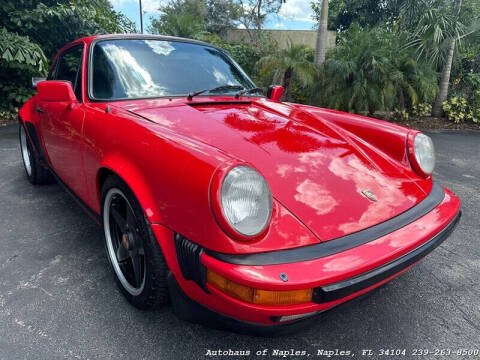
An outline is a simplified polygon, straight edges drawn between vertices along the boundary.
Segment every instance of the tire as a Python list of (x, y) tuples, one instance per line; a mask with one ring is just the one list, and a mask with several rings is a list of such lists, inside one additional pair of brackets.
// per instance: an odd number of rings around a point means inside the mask
[(49, 169), (42, 165), (37, 153), (34, 150), (29, 138), (26, 133), (24, 125), (20, 123), (19, 128), (19, 138), (22, 158), (27, 178), (31, 184), (37, 185), (50, 184), (54, 182), (54, 179)]
[[(167, 280), (168, 268), (162, 252), (141, 206), (131, 190), (118, 176), (111, 175), (105, 181), (102, 187), (102, 217), (105, 235), (105, 246), (108, 260), (116, 282), (120, 290), (131, 304), (139, 309), (146, 310), (160, 307), (168, 302), (168, 285)], [(135, 269), (141, 269), (141, 277)], [(123, 221), (124, 225), (119, 224)]]

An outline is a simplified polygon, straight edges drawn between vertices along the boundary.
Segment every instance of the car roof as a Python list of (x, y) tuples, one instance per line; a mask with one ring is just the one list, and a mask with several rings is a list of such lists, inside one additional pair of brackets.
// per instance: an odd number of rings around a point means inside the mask
[(172, 41), (190, 43), (205, 46), (212, 47), (217, 49), (225, 53), (225, 50), (219, 47), (209, 43), (197, 40), (179, 37), (162, 35), (144, 34), (104, 34), (102, 35), (95, 35), (84, 37), (78, 39), (68, 43), (58, 50), (52, 60), (51, 67), (55, 63), (59, 55), (64, 51), (76, 45), (81, 44), (85, 44), (89, 47), (92, 42), (104, 40), (131, 39), (146, 39), (155, 40)]
[(95, 41), (112, 39), (143, 39), (158, 40), (171, 41), (184, 42), (196, 44), (206, 46), (217, 48), (217, 46), (202, 41), (191, 39), (179, 37), (162, 35), (142, 34), (106, 34), (102, 35), (95, 35), (81, 38), (69, 43), (61, 49), (72, 46), (74, 44), (84, 42), (88, 44)]

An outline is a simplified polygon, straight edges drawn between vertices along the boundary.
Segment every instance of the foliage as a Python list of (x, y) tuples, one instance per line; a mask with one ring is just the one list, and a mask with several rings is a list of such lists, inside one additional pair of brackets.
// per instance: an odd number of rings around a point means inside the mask
[(432, 105), (428, 103), (418, 103), (420, 104), (416, 104), (413, 106), (412, 113), (415, 117), (419, 118), (427, 116), (431, 113), (432, 107)]
[(453, 97), (446, 101), (443, 102), (442, 107), (444, 111), (447, 116), (448, 120), (458, 123), (466, 121), (472, 121), (476, 123), (480, 121), (480, 109), (474, 109), (468, 106), (467, 99), (460, 97)]
[(254, 47), (249, 45), (243, 44), (230, 44), (226, 43), (221, 47), (229, 53), (232, 57), (242, 68), (245, 72), (251, 76), (255, 77), (257, 73), (257, 69), (256, 64), (260, 60), (261, 56), (260, 52)]
[(41, 48), (36, 43), (32, 43), (28, 37), (9, 32), (3, 27), (0, 31), (0, 64), (4, 67), (29, 67), (38, 71), (39, 74), (45, 73), (47, 68), (47, 60)]
[(17, 115), (16, 112), (0, 110), (0, 123), (1, 121), (1, 120), (5, 120), (8, 122), (12, 122), (16, 120), (17, 119)]
[(95, 34), (116, 33), (132, 30), (134, 29), (128, 25), (126, 29), (122, 24), (123, 18), (114, 12), (106, 13), (106, 9), (98, 9), (87, 2), (72, 2), (68, 4), (61, 4), (53, 6), (47, 6), (40, 2), (35, 8), (29, 11), (25, 11), (21, 9), (11, 12), (11, 19), (16, 26), (24, 33), (28, 34), (32, 40), (39, 44), (44, 50), (47, 57), (51, 57), (65, 44), (78, 38)]
[(471, 0), (459, 1), (425, 0), (404, 0), (401, 10), (402, 17), (400, 24), (407, 27), (415, 26), (407, 46), (415, 48), (419, 57), (432, 64), (436, 69), (441, 70), (441, 79), (439, 85), (439, 91), (432, 109), (432, 114), (439, 117), (442, 113), (442, 103), (447, 99), (451, 75), (452, 65), (461, 45), (465, 38), (472, 37), (480, 32), (480, 22), (476, 16), (472, 17), (472, 13), (480, 12), (480, 4)]
[(13, 112), (32, 95), (31, 82), (31, 76), (45, 76), (48, 69), (48, 63), (47, 58), (51, 58), (62, 46), (69, 42), (81, 37), (94, 34), (120, 32), (130, 32), (135, 30), (133, 23), (123, 15), (114, 11), (108, 0), (44, 0), (40, 2), (33, 0), (2, 0), (0, 4), (0, 16), (2, 20), (2, 27), (0, 31), (0, 109), (7, 109)]
[(395, 108), (409, 108), (418, 103), (431, 101), (435, 96), (437, 79), (436, 74), (428, 65), (417, 61), (410, 50), (402, 47), (402, 41), (406, 35), (399, 35), (391, 31), (379, 28), (369, 29), (362, 29), (359, 25), (354, 25), (341, 35), (337, 46), (329, 51), (326, 62), (316, 87), (314, 101), (320, 105), (353, 112), (373, 114), (377, 110), (391, 110)]
[(205, 24), (206, 31), (212, 34), (216, 34), (221, 36), (225, 35), (228, 28), (235, 27), (237, 21), (238, 21), (241, 11), (238, 1), (230, 0), (207, 0), (205, 6), (206, 7)]
[(428, 61), (432, 62), (435, 66), (439, 67), (445, 62), (446, 54), (448, 48), (449, 40), (453, 38), (458, 39), (466, 30), (465, 26), (457, 20), (457, 17), (439, 8), (433, 8), (431, 9), (425, 9), (421, 16), (414, 32), (412, 33), (411, 38), (407, 45), (415, 48), (419, 57), (422, 57)]
[(152, 19), (151, 25), (148, 30), (154, 34), (158, 34), (191, 38), (195, 38), (205, 31), (204, 14), (205, 10), (201, 2), (193, 0), (171, 0), (165, 5), (160, 7), (161, 13), (158, 18)]
[[(34, 93), (33, 89), (26, 86), (20, 86), (16, 83), (12, 82), (3, 82), (3, 80), (0, 84), (0, 109), (3, 109), (16, 112), (20, 106), (28, 100)], [(27, 78), (23, 77), (26, 83), (29, 79), (29, 76), (27, 80)]]
[(254, 46), (247, 44), (232, 44), (222, 41), (219, 36), (206, 33), (204, 33), (197, 37), (198, 40), (204, 41), (223, 49), (225, 51), (234, 59), (247, 74), (255, 80), (258, 80), (258, 70), (257, 63), (262, 56), (262, 48), (258, 48)]
[(205, 34), (225, 35), (227, 29), (234, 26), (239, 16), (240, 10), (238, 2), (234, 0), (207, 0), (203, 1), (195, 0), (171, 0), (166, 4), (160, 7), (161, 14), (152, 20), (151, 24), (148, 31), (152, 33), (159, 34), (192, 38), (197, 38)]
[(291, 87), (294, 79), (302, 86), (312, 85), (314, 81), (317, 72), (317, 68), (313, 63), (313, 49), (303, 45), (296, 45), (290, 40), (286, 49), (282, 49), (277, 52), (262, 58), (258, 64), (261, 72), (273, 74), (272, 83), (276, 83), (281, 82), (285, 90), (285, 97), (289, 102), (293, 99)]
[(392, 119), (393, 119), (398, 122), (407, 122), (409, 119), (409, 113), (404, 109), (400, 109), (396, 108), (392, 113)]
[[(353, 23), (357, 23), (362, 27), (374, 27), (378, 25), (392, 25), (399, 14), (400, 0), (329, 0), (329, 9), (328, 26), (330, 30), (334, 30), (343, 31), (349, 28)], [(321, 0), (310, 2), (314, 13), (314, 18), (318, 21), (320, 17), (321, 9)]]
[(240, 23), (248, 30), (252, 29), (261, 30), (268, 14), (277, 13), (280, 9), (281, 5), (287, 1), (285, 0), (237, 0), (237, 3), (239, 6), (240, 11), (239, 18)]
[(32, 95), (33, 90), (28, 87), (19, 85), (19, 80), (29, 84), (29, 80), (32, 75), (41, 76), (46, 74), (47, 68), (47, 60), (41, 48), (36, 44), (31, 42), (29, 38), (25, 36), (20, 36), (14, 33), (9, 32), (4, 28), (0, 30), (0, 109), (6, 109), (10, 111), (14, 111)]
[(238, 21), (246, 31), (250, 41), (255, 46), (261, 46), (265, 41), (265, 34), (261, 31), (268, 15), (278, 13), (282, 5), (287, 0), (235, 0), (239, 10), (238, 15)]

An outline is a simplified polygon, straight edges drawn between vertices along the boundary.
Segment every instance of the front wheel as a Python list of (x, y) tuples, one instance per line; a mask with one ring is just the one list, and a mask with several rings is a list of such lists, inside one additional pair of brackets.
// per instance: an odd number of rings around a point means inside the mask
[(105, 243), (107, 255), (117, 283), (120, 289), (130, 303), (141, 309), (148, 309), (158, 307), (167, 302), (168, 296), (167, 274), (168, 269), (159, 245), (154, 235), (139, 203), (130, 189), (121, 179), (115, 176), (109, 176), (102, 187), (102, 214), (105, 236)]

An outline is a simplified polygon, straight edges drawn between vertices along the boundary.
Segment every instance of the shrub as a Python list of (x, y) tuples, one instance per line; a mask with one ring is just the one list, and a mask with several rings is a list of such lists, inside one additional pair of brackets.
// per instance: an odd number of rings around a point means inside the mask
[(405, 48), (404, 44), (406, 35), (379, 28), (369, 29), (354, 25), (339, 36), (339, 41), (336, 47), (328, 51), (326, 62), (314, 92), (314, 102), (318, 105), (359, 113), (366, 113), (373, 114), (376, 110), (389, 111), (396, 108), (403, 109), (409, 109), (420, 102), (433, 102), (437, 88), (437, 75), (430, 65), (420, 62), (410, 48)]
[(0, 110), (0, 120), (13, 121), (17, 119), (17, 114), (14, 112)]
[(427, 116), (430, 114), (432, 109), (432, 105), (428, 103), (420, 103), (413, 106), (412, 113), (414, 116), (418, 118)]
[(392, 119), (396, 121), (403, 122), (405, 122), (409, 120), (409, 113), (404, 109), (394, 109), (393, 113), (392, 114)]
[(443, 102), (442, 107), (446, 115), (448, 120), (458, 123), (466, 121), (471, 121), (476, 123), (480, 121), (480, 109), (473, 106), (469, 106), (466, 98), (454, 96), (448, 100)]

